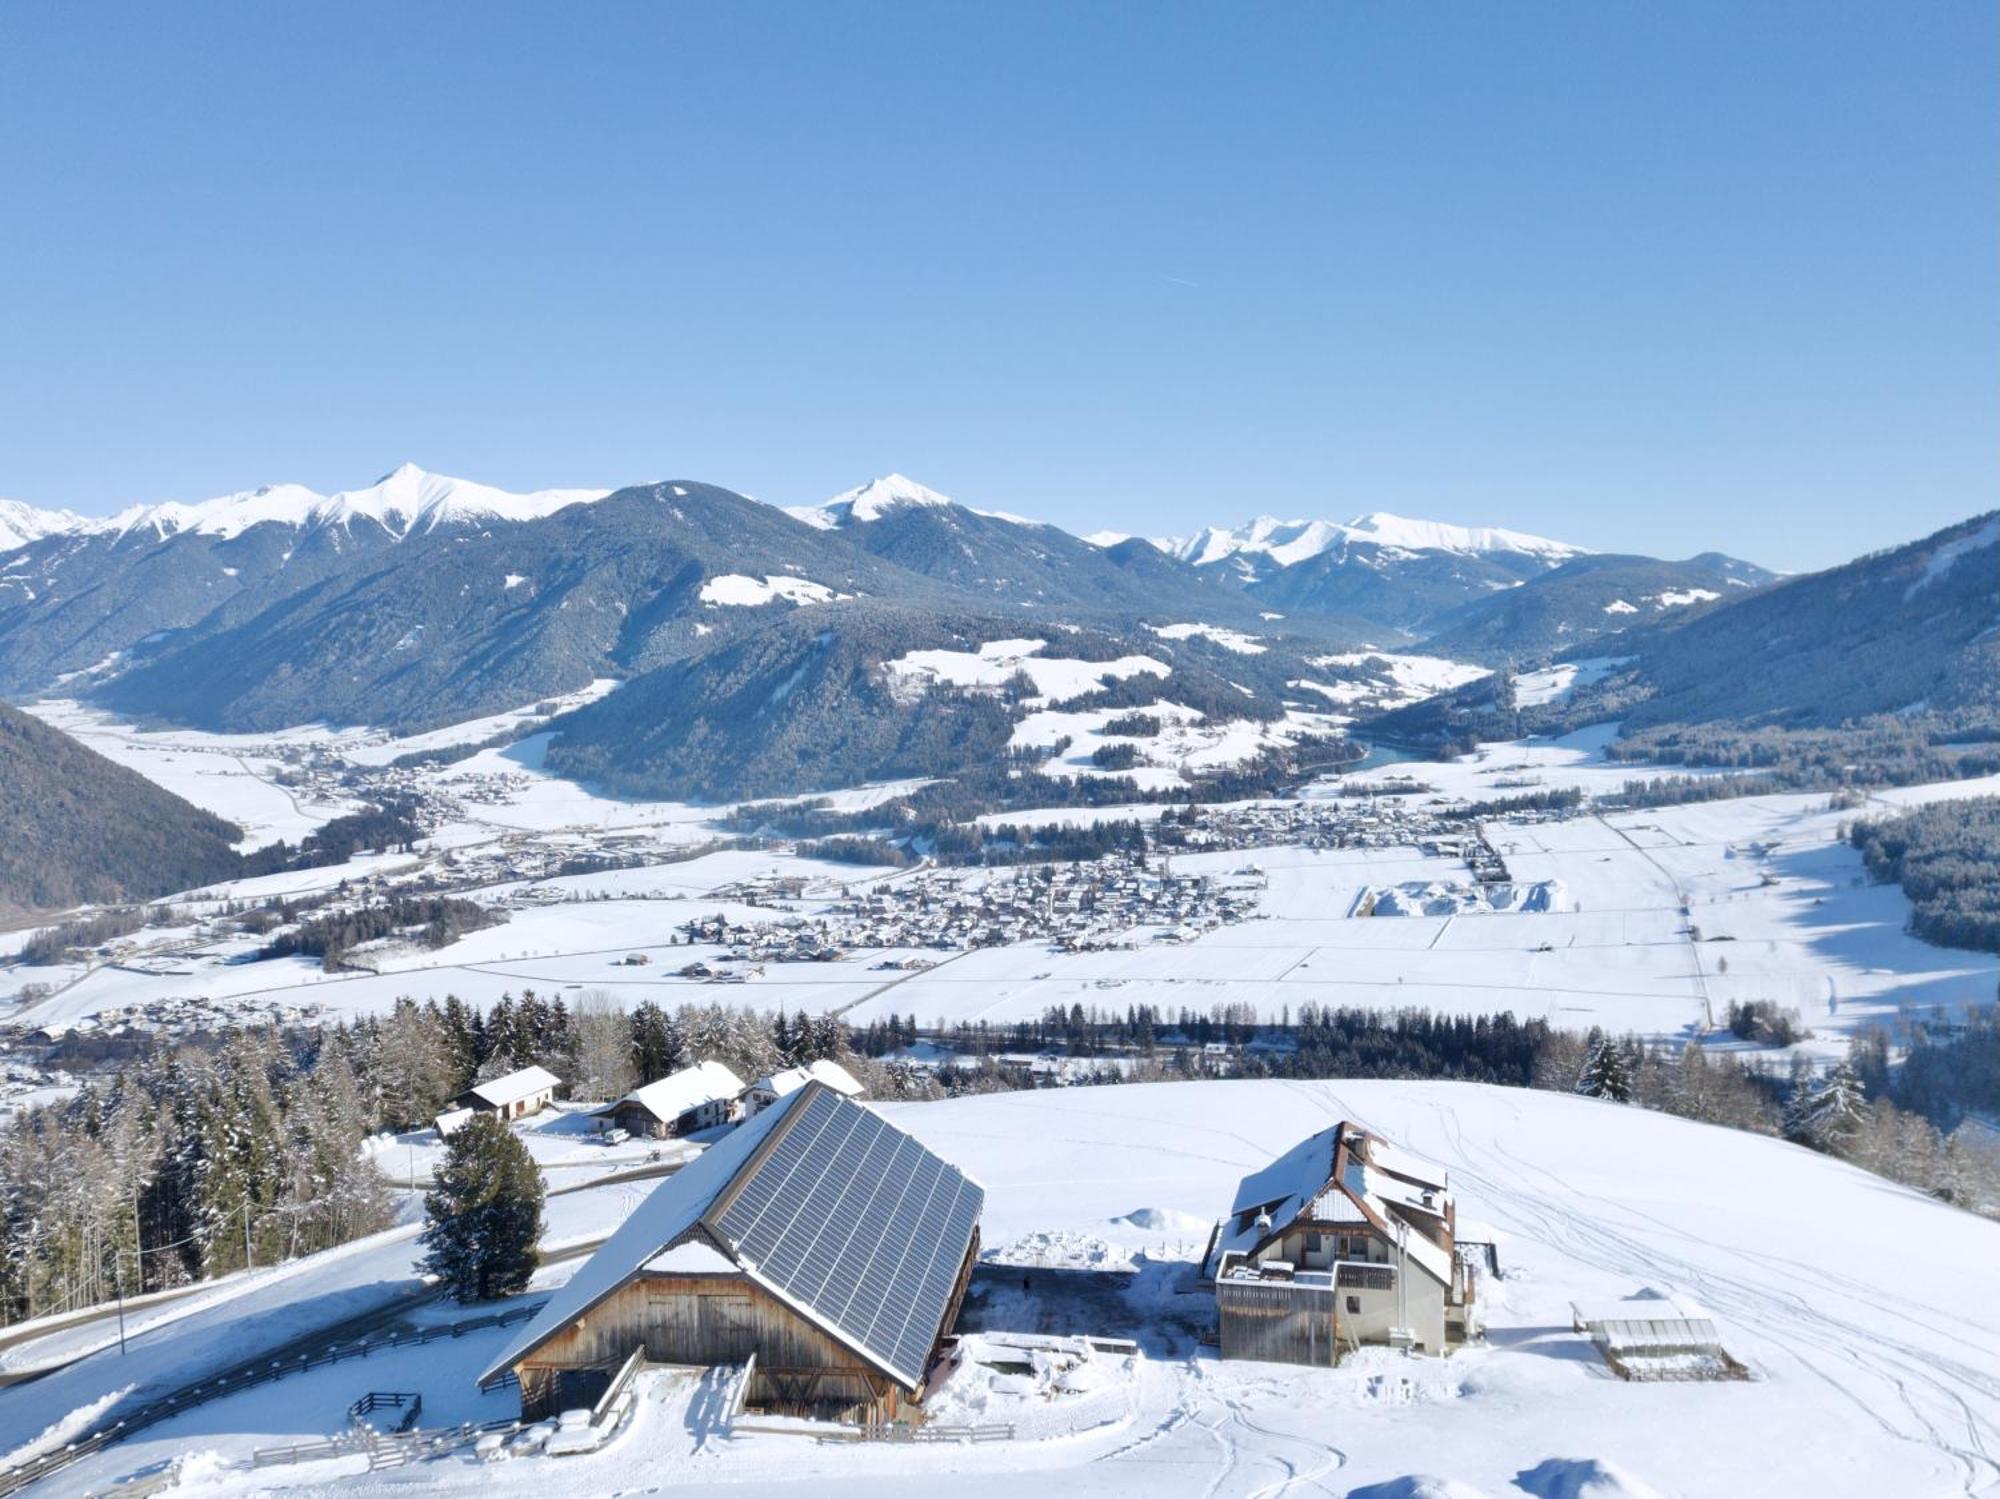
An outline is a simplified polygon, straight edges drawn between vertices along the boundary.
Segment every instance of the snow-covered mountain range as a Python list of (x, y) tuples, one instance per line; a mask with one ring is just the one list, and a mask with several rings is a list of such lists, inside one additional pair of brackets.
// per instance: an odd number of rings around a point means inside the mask
[(519, 522), (539, 519), (574, 504), (589, 503), (611, 493), (605, 489), (554, 489), (518, 494), (467, 480), (432, 473), (406, 462), (366, 487), (323, 495), (299, 484), (281, 483), (192, 503), (168, 502), (128, 507), (109, 517), (88, 519), (61, 512), (40, 512), (65, 517), (67, 523), (47, 525), (37, 534), (45, 535), (60, 531), (120, 535), (149, 532), (160, 537), (191, 533), (228, 538), (267, 522), (303, 529), (371, 522), (397, 538), (450, 523), (489, 521)]
[(42, 509), (17, 500), (0, 499), (0, 552), (5, 552), (46, 536), (73, 531), (95, 523), (68, 510)]
[(1503, 553), (1538, 558), (1551, 565), (1588, 552), (1588, 548), (1496, 527), (1467, 527), (1373, 511), (1345, 523), (1325, 520), (1283, 520), (1264, 515), (1235, 528), (1211, 526), (1184, 537), (1155, 537), (1152, 543), (1175, 557), (1200, 567), (1236, 559), (1251, 572), (1260, 573), (1271, 566), (1290, 567), (1335, 550), (1362, 547), (1370, 557), (1431, 552), (1476, 556)]

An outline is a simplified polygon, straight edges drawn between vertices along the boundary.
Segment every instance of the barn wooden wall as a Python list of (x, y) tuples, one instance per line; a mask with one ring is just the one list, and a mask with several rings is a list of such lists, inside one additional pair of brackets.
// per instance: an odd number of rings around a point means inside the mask
[(758, 1362), (749, 1404), (767, 1409), (839, 1419), (891, 1419), (898, 1413), (903, 1393), (892, 1380), (745, 1277), (729, 1275), (671, 1276), (644, 1274), (617, 1290), (574, 1325), (553, 1337), (519, 1366), (525, 1410), (548, 1386), (547, 1371), (616, 1362), (643, 1343), (649, 1362), (692, 1365), (741, 1364), (754, 1350)]

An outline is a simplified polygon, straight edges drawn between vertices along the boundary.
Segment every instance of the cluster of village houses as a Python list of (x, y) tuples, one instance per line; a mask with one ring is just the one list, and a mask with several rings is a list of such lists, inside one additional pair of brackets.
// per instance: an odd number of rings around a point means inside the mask
[[(811, 916), (793, 915), (774, 921), (738, 921), (719, 914), (691, 920), (680, 928), (690, 941), (724, 946), (740, 961), (831, 960), (852, 949), (929, 949), (949, 951), (1030, 941), (1047, 941), (1063, 952), (1132, 945), (1135, 930), (1150, 932), (1148, 940), (1183, 941), (1254, 914), (1258, 880), (1174, 874), (1164, 859), (1118, 853), (1092, 861), (1035, 865), (971, 880), (955, 874), (928, 871), (872, 884)], [(783, 900), (769, 880), (714, 891), (717, 899), (769, 906)]]
[[(921, 1421), (925, 1399), (956, 1367), (955, 1324), (979, 1255), (980, 1185), (859, 1101), (862, 1089), (837, 1065), (821, 1061), (742, 1085), (724, 1066), (707, 1061), (630, 1094), (602, 1112), (622, 1129), (681, 1134), (727, 1125), (690, 1164), (663, 1181), (567, 1285), (557, 1291), (484, 1372), (482, 1383), (517, 1377), (525, 1420), (593, 1404), (628, 1363), (748, 1367), (747, 1405), (772, 1412), (866, 1425)], [(1329, 1366), (1356, 1348), (1380, 1344), (1434, 1356), (1480, 1334), (1480, 1255), (1458, 1242), (1456, 1206), (1446, 1172), (1350, 1121), (1332, 1123), (1242, 1180), (1211, 1236), (1201, 1270), (1214, 1292), (1221, 1357)], [(470, 1089), (438, 1123), (447, 1129), (480, 1108), (513, 1120), (548, 1106), (560, 1081), (533, 1067)]]

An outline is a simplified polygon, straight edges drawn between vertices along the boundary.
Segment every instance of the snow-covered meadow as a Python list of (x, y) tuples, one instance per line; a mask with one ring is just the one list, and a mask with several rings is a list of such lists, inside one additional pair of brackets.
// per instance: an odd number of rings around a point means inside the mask
[[(653, 1375), (634, 1422), (601, 1454), (478, 1465), (465, 1455), (370, 1479), (356, 1458), (248, 1473), (250, 1451), (332, 1433), (361, 1388), (420, 1389), (442, 1420), (488, 1414), (468, 1381), (503, 1335), (475, 1334), (224, 1398), (101, 1454), (65, 1477), (71, 1493), (179, 1456), (199, 1493), (582, 1493), (763, 1491), (1012, 1498), (1025, 1484), (1090, 1496), (1404, 1495), (1787, 1496), (1952, 1496), (1990, 1492), (2000, 1483), (2000, 1319), (1989, 1292), (2000, 1227), (1782, 1142), (1590, 1100), (1461, 1084), (1206, 1082), (1034, 1093), (886, 1107), (891, 1118), (986, 1185), (984, 1237), (994, 1260), (1027, 1266), (1041, 1288), (968, 1315), (984, 1329), (939, 1399), (942, 1417), (1013, 1423), (1017, 1439), (974, 1447), (820, 1446), (791, 1435), (729, 1434), (706, 1408), (699, 1380)], [(1218, 1360), (1185, 1333), (1205, 1315), (1205, 1296), (1184, 1290), (1195, 1230), (1225, 1208), (1237, 1178), (1337, 1118), (1355, 1119), (1449, 1168), (1458, 1194), (1460, 1237), (1494, 1242), (1504, 1278), (1485, 1281), (1489, 1339), (1439, 1360), (1371, 1350), (1332, 1371)], [(1570, 1324), (1570, 1301), (1627, 1295), (1643, 1287), (1695, 1297), (1712, 1312), (1748, 1383), (1627, 1384), (1612, 1376)], [(1009, 1325), (1035, 1314), (1076, 1317), (1059, 1293), (1067, 1265), (1137, 1263), (1127, 1292), (1098, 1293), (1093, 1324), (1059, 1330), (1137, 1339), (1138, 1359), (1098, 1355), (1055, 1380), (992, 1367), (1051, 1329)], [(61, 1374), (63, 1398), (82, 1403), (128, 1383), (111, 1351)], [(32, 1385), (0, 1394), (0, 1448), (30, 1437), (47, 1404)], [(609, 1191), (580, 1194), (598, 1228), (618, 1203)], [(256, 1335), (237, 1312), (232, 1336)], [(408, 1273), (382, 1258), (385, 1280)]]

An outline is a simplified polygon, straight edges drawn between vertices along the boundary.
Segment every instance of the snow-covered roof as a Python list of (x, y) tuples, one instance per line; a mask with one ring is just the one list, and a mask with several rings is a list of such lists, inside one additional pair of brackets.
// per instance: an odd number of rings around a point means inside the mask
[(716, 1257), (909, 1389), (919, 1385), (976, 1235), (984, 1189), (880, 1116), (817, 1082), (776, 1101), (662, 1183), (509, 1344), (481, 1378), (493, 1377), (520, 1361), (648, 1266), (716, 1268), (714, 1261), (685, 1250), (697, 1224)]
[(684, 1242), (662, 1252), (646, 1262), (643, 1268), (651, 1273), (688, 1275), (699, 1274), (733, 1273), (737, 1268), (734, 1262), (710, 1244), (697, 1238)]
[[(1429, 1185), (1425, 1179), (1443, 1180), (1443, 1170), (1385, 1145), (1385, 1141), (1345, 1123), (1312, 1135), (1263, 1168), (1243, 1178), (1216, 1243), (1217, 1265), (1225, 1254), (1248, 1255), (1299, 1220), (1331, 1224), (1366, 1223), (1395, 1237), (1398, 1219), (1390, 1213), (1390, 1203), (1443, 1219), (1450, 1201), (1442, 1185)], [(1407, 1236), (1407, 1257), (1448, 1287), (1452, 1281), (1451, 1251), (1413, 1230)], [(1394, 1174), (1373, 1168), (1384, 1160), (1384, 1150), (1403, 1169)]]
[(1366, 1152), (1370, 1164), (1382, 1170), (1439, 1190), (1448, 1189), (1448, 1174), (1444, 1168), (1392, 1145), (1379, 1137), (1369, 1136)]
[(1713, 1330), (1714, 1318), (1707, 1309), (1684, 1295), (1660, 1292), (1649, 1288), (1629, 1297), (1599, 1300), (1588, 1299), (1572, 1302), (1572, 1311), (1577, 1323), (1587, 1326), (1606, 1326), (1619, 1324), (1673, 1321), (1708, 1324)]
[(808, 1065), (790, 1068), (759, 1078), (751, 1087), (751, 1091), (768, 1093), (776, 1097), (784, 1097), (806, 1086), (809, 1082), (818, 1081), (847, 1097), (859, 1097), (866, 1089), (844, 1068), (828, 1059), (818, 1059)]
[(707, 1060), (632, 1091), (620, 1103), (636, 1103), (662, 1122), (669, 1122), (702, 1105), (726, 1099), (733, 1100), (745, 1090), (740, 1079), (722, 1063)]
[(466, 1090), (466, 1096), (474, 1096), (491, 1107), (504, 1107), (560, 1086), (560, 1079), (545, 1068), (535, 1065), (477, 1084)]

